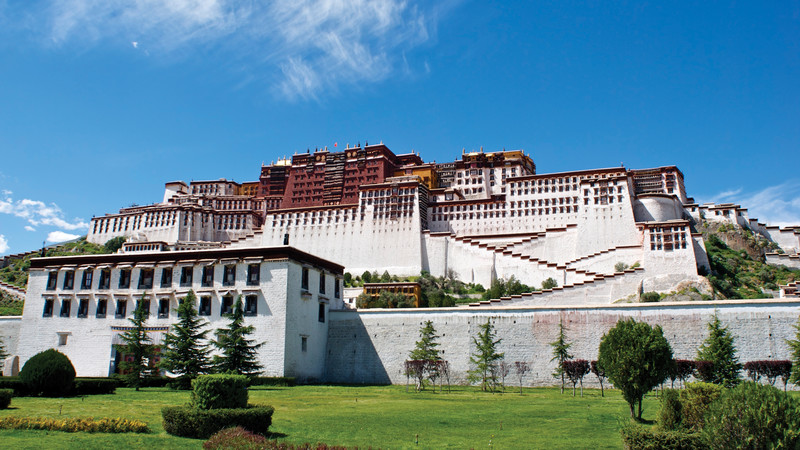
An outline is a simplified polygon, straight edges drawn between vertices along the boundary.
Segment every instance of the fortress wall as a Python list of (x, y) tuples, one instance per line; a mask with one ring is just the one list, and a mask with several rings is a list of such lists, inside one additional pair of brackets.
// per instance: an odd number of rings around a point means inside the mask
[(625, 202), (599, 206), (591, 205), (582, 209), (581, 219), (578, 223), (577, 234), (580, 238), (577, 243), (575, 254), (579, 256), (587, 255), (614, 247), (621, 246), (641, 244), (642, 240), (642, 233), (636, 227), (630, 202)]
[[(463, 382), (470, 367), (469, 358), (474, 348), (472, 340), (487, 319), (492, 321), (498, 338), (503, 339), (497, 349), (505, 354), (505, 362), (528, 361), (533, 368), (523, 381), (527, 386), (554, 385), (559, 382), (551, 375), (555, 368), (549, 343), (556, 340), (559, 329), (559, 320), (563, 320), (568, 341), (572, 342), (571, 352), (575, 358), (595, 360), (601, 337), (620, 319), (629, 317), (662, 327), (676, 358), (695, 359), (697, 349), (708, 335), (707, 324), (716, 310), (723, 324), (729, 327), (734, 337), (740, 362), (762, 359), (787, 359), (791, 356), (785, 340), (794, 338), (794, 326), (800, 314), (800, 301), (774, 301), (743, 300), (673, 304), (668, 303), (570, 307), (539, 307), (477, 310), (462, 308), (448, 308), (417, 310), (380, 310), (332, 312), (331, 316), (325, 379), (330, 382), (404, 384), (403, 363), (419, 337), (419, 330), (426, 320), (432, 321), (438, 335), (444, 358), (450, 362), (453, 382)], [(583, 381), (586, 385), (597, 386), (596, 377), (590, 375)], [(513, 373), (506, 381), (510, 385), (517, 384)]]
[(647, 271), (643, 269), (630, 269), (621, 274), (613, 277), (594, 279), (593, 281), (571, 287), (536, 293), (512, 300), (514, 306), (525, 306), (530, 307), (556, 305), (607, 305), (617, 300), (624, 299), (639, 292), (640, 285), (647, 279)]
[[(381, 219), (376, 221), (368, 214), (364, 220), (350, 220), (346, 222), (330, 223), (303, 224), (280, 227), (271, 225), (272, 221), (268, 220), (258, 245), (267, 246), (283, 245), (284, 233), (289, 233), (289, 242), (291, 246), (345, 266), (346, 271), (359, 275), (366, 270), (372, 271), (378, 268), (400, 276), (418, 275), (422, 269), (422, 254), (420, 233), (419, 217), (416, 213), (409, 217), (400, 217), (396, 220)], [(236, 245), (247, 246), (247, 241)]]
[(2, 341), (5, 351), (9, 355), (13, 355), (17, 354), (17, 351), (19, 339), (19, 332), (22, 320), (21, 316), (4, 316), (0, 318), (0, 341)]
[(619, 262), (627, 263), (630, 266), (637, 262), (642, 262), (644, 258), (644, 253), (641, 247), (631, 248), (612, 249), (607, 252), (586, 258), (569, 265), (569, 267), (586, 270), (598, 273), (609, 274), (615, 272), (615, 265)]
[(800, 256), (796, 255), (791, 255), (772, 253), (767, 253), (766, 256), (766, 262), (771, 265), (778, 266), (784, 266), (795, 269), (800, 269)]
[(794, 228), (787, 228), (779, 229), (776, 227), (766, 227), (770, 238), (779, 245), (782, 249), (788, 253), (800, 253), (800, 232), (796, 232)]

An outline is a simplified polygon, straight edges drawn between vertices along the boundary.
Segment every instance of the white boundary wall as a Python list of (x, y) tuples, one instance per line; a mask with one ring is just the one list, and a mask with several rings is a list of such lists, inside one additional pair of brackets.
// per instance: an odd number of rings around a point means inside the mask
[[(498, 337), (502, 339), (497, 349), (505, 354), (506, 362), (527, 361), (533, 368), (523, 381), (525, 385), (554, 385), (551, 341), (556, 341), (560, 319), (565, 324), (567, 340), (572, 343), (571, 351), (576, 359), (595, 360), (601, 337), (620, 320), (629, 317), (662, 327), (677, 359), (695, 359), (697, 349), (708, 335), (707, 324), (716, 311), (724, 325), (728, 326), (734, 337), (740, 362), (763, 359), (789, 359), (790, 355), (786, 340), (795, 338), (793, 326), (800, 316), (800, 301), (741, 300), (729, 301), (560, 307), (499, 308), (495, 309), (447, 308), (407, 310), (332, 311), (329, 330), (325, 380), (330, 382), (406, 384), (402, 366), (419, 337), (419, 330), (426, 320), (432, 321), (438, 335), (443, 357), (451, 363), (452, 382), (463, 382), (469, 367), (469, 357), (474, 348), (472, 340), (487, 319), (492, 321)], [(596, 385), (596, 376), (588, 375), (583, 383)], [(516, 384), (512, 373), (506, 383)]]

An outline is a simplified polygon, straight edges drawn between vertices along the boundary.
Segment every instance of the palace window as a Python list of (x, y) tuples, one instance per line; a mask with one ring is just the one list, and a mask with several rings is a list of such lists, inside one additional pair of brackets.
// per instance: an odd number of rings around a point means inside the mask
[(334, 298), (339, 299), (341, 295), (340, 281), (339, 279), (335, 279), (334, 288)]
[(127, 312), (127, 300), (121, 299), (117, 301), (117, 303), (115, 313), (115, 318), (123, 318), (126, 316)]
[(77, 315), (78, 318), (86, 318), (88, 315), (88, 299), (80, 299), (79, 304)]
[(98, 289), (102, 290), (109, 289), (110, 285), (111, 271), (110, 269), (101, 269), (99, 281), (98, 285)]
[(96, 313), (96, 317), (99, 318), (105, 318), (107, 313), (107, 300), (105, 299), (99, 299), (97, 302)]
[(159, 300), (158, 314), (158, 318), (167, 318), (169, 315), (169, 306), (170, 300), (165, 298)]
[(326, 283), (325, 276), (324, 272), (320, 272), (319, 281), (319, 293), (321, 294), (325, 294), (325, 285)]
[(235, 279), (236, 265), (226, 265), (224, 267), (223, 286), (233, 286), (235, 283)]
[(319, 303), (318, 316), (318, 321), (322, 323), (326, 322), (325, 321), (325, 304), (321, 302)]
[(168, 288), (172, 286), (172, 270), (171, 266), (166, 268), (162, 268), (160, 286), (163, 288)]
[(49, 290), (55, 290), (56, 288), (57, 282), (58, 272), (54, 271), (53, 272), (49, 272), (48, 277), (48, 279), (46, 289)]
[(308, 291), (309, 279), (309, 273), (308, 268), (303, 267), (302, 269), (301, 282), (301, 289), (303, 290)]
[(211, 296), (202, 296), (200, 299), (200, 303), (199, 307), (198, 314), (204, 316), (211, 316)]
[(74, 281), (74, 275), (75, 275), (74, 271), (65, 271), (64, 276), (63, 286), (62, 286), (64, 290), (69, 290), (73, 289)]
[(301, 351), (303, 352), (307, 352), (307, 336), (301, 336)]
[(69, 317), (71, 308), (71, 300), (69, 299), (64, 299), (62, 301), (60, 313), (60, 317)]
[(52, 299), (45, 299), (43, 310), (43, 317), (52, 317), (54, 305), (54, 300)]
[(260, 281), (260, 264), (248, 264), (247, 281), (247, 285), (251, 286), (258, 285)]
[(233, 309), (233, 297), (229, 295), (222, 297), (222, 302), (220, 314), (222, 315), (231, 314)]
[(140, 269), (138, 285), (138, 289), (151, 289), (153, 285), (153, 281), (154, 271), (153, 269)]
[(120, 272), (119, 282), (118, 287), (121, 289), (126, 289), (130, 287), (131, 274), (131, 270), (129, 269), (121, 269)]
[(214, 267), (212, 266), (204, 266), (202, 271), (201, 286), (204, 287), (212, 287), (213, 283)]
[(138, 300), (136, 306), (137, 309), (141, 307), (144, 313), (145, 318), (150, 316), (150, 300), (146, 299), (141, 299), (143, 300)]
[(255, 295), (247, 295), (245, 298), (245, 307), (244, 316), (255, 316), (257, 313), (257, 301), (258, 297)]
[(183, 287), (188, 287), (192, 285), (193, 273), (193, 267), (182, 267), (181, 272), (180, 285)]

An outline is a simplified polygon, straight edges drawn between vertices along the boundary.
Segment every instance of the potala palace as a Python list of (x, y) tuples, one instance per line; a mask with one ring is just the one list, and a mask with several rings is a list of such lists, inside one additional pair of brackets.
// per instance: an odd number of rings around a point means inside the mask
[[(650, 291), (668, 292), (704, 281), (699, 274), (710, 267), (703, 240), (695, 225), (702, 220), (739, 224), (775, 243), (784, 253), (768, 255), (768, 261), (799, 269), (800, 229), (772, 227), (749, 218), (746, 209), (734, 204), (698, 204), (685, 193), (683, 173), (675, 166), (640, 169), (620, 167), (538, 174), (533, 160), (522, 151), (470, 152), (451, 163), (426, 163), (415, 153), (396, 155), (383, 144), (307, 152), (262, 167), (258, 181), (240, 183), (228, 180), (167, 182), (161, 203), (131, 207), (91, 219), (87, 240), (100, 244), (120, 235), (128, 238), (117, 254), (33, 259), (22, 320), (0, 322), (20, 362), (51, 346), (70, 356), (80, 376), (105, 376), (115, 371), (116, 344), (138, 301), (148, 302), (151, 334), (158, 343), (174, 321), (177, 301), (192, 289), (198, 296), (198, 309), (214, 328), (222, 325), (234, 299), (241, 295), (262, 346), (260, 356), (267, 375), (295, 376), (305, 380), (382, 383), (405, 382), (402, 364), (418, 336), (420, 325), (430, 319), (442, 337), (442, 347), (456, 374), (468, 369), (471, 338), (488, 318), (494, 321), (508, 361), (529, 361), (535, 366), (529, 384), (551, 384), (550, 348), (560, 321), (566, 323), (576, 358), (595, 359), (600, 338), (619, 318), (632, 316), (662, 326), (678, 357), (691, 358), (706, 334), (705, 323), (716, 312), (736, 336), (742, 360), (787, 357), (786, 341), (800, 313), (800, 300), (790, 285), (781, 299), (646, 304), (617, 302)], [(344, 272), (360, 273), (366, 270), (409, 276), (425, 271), (485, 285), (513, 276), (532, 287), (551, 277), (559, 282), (557, 288), (451, 308), (355, 310), (345, 306), (342, 282)], [(621, 262), (632, 268), (617, 273), (614, 266)]]

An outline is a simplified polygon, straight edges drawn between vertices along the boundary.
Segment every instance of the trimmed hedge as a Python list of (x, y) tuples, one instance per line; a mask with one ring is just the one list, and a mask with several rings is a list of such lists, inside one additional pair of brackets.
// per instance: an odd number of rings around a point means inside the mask
[(39, 395), (55, 397), (69, 395), (75, 376), (75, 369), (67, 356), (53, 349), (48, 349), (33, 356), (23, 366), (19, 374), (19, 379), (33, 395)]
[(0, 389), (0, 409), (6, 409), (10, 405), (11, 401), (14, 391), (10, 389)]
[(722, 387), (716, 384), (701, 382), (687, 383), (685, 387), (680, 394), (680, 400), (682, 409), (681, 413), (682, 423), (687, 429), (698, 431), (702, 430), (705, 422), (704, 417), (711, 403), (719, 397), (722, 391)]
[(249, 405), (245, 408), (221, 409), (201, 409), (188, 406), (166, 407), (162, 409), (163, 425), (166, 432), (170, 434), (183, 437), (207, 439), (218, 431), (232, 427), (239, 426), (251, 432), (263, 435), (268, 433), (274, 411), (272, 407), (264, 405)]
[(192, 405), (198, 408), (203, 409), (244, 408), (247, 406), (248, 398), (247, 385), (248, 381), (247, 377), (243, 375), (227, 374), (215, 374), (211, 375), (201, 375), (192, 381), (193, 392), (192, 393)]
[(24, 384), (20, 381), (18, 376), (14, 376), (12, 377), (0, 377), (0, 389), (12, 389), (14, 397), (19, 397), (28, 396), (28, 390)]
[(620, 430), (623, 442), (625, 448), (631, 450), (691, 450), (707, 447), (699, 433), (694, 433), (683, 431), (665, 431), (652, 428), (646, 428), (640, 425), (628, 424)]
[(32, 417), (12, 417), (0, 417), (0, 429), (37, 430), (63, 431), (66, 432), (89, 432), (118, 433), (134, 432), (137, 433), (147, 433), (150, 431), (146, 423), (142, 421), (119, 418), (102, 418), (96, 420), (92, 418), (71, 418), (63, 419)]
[(276, 440), (268, 440), (263, 436), (251, 433), (239, 427), (225, 429), (216, 433), (203, 443), (203, 449), (208, 450), (224, 450), (228, 449), (245, 450), (348, 450), (348, 447), (340, 446), (329, 446), (323, 443), (310, 444), (306, 443), (297, 445), (285, 442), (279, 442)]
[[(171, 382), (175, 380), (169, 377), (161, 376), (155, 376), (153, 377), (145, 377), (140, 380), (140, 387), (166, 387)], [(126, 381), (125, 377), (118, 374), (114, 374), (111, 378), (112, 378), (118, 381), (120, 387), (134, 387), (129, 385)]]
[(74, 395), (93, 395), (114, 394), (116, 389), (120, 384), (118, 380), (113, 378), (75, 378), (72, 391)]
[(249, 386), (273, 386), (292, 387), (296, 385), (296, 377), (250, 377), (249, 380)]

